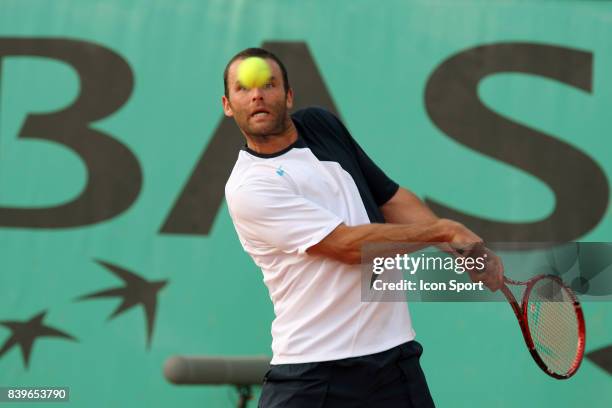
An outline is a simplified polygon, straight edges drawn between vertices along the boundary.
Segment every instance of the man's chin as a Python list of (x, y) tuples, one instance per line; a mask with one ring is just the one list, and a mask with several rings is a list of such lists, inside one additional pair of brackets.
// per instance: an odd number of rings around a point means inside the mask
[(246, 133), (253, 137), (260, 138), (267, 138), (276, 137), (282, 135), (283, 129), (277, 126), (271, 126), (250, 126)]

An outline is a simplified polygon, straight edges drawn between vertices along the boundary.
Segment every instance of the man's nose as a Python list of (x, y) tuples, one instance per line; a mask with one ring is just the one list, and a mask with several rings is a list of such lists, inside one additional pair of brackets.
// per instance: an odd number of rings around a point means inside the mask
[(264, 99), (263, 98), (263, 92), (261, 88), (259, 87), (253, 87), (251, 90), (251, 97), (253, 101), (260, 100)]

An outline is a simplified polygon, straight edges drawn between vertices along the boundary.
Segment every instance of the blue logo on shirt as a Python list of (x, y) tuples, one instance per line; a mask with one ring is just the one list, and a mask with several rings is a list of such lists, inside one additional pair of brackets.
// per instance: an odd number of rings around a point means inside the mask
[(282, 168), (282, 166), (279, 166), (277, 170), (276, 169), (276, 173), (280, 176), (283, 176), (285, 171)]

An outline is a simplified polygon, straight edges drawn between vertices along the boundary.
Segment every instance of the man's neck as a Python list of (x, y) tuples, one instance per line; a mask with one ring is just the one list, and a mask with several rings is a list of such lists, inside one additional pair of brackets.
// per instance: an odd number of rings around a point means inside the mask
[(283, 150), (295, 142), (298, 137), (298, 133), (292, 120), (289, 118), (289, 124), (283, 133), (277, 135), (260, 137), (246, 136), (248, 148), (257, 153), (264, 154), (273, 154)]

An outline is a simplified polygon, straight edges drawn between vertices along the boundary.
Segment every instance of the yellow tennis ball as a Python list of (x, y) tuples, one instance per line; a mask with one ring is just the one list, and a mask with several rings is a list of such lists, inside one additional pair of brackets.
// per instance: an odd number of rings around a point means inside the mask
[(257, 57), (249, 57), (243, 60), (242, 60), (238, 68), (238, 80), (242, 86), (248, 89), (261, 87), (269, 81), (271, 75), (271, 71), (268, 63), (263, 58)]

